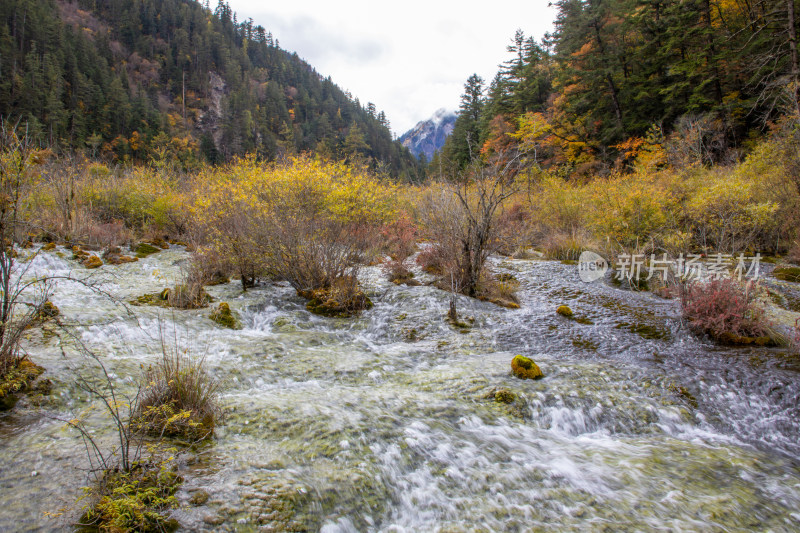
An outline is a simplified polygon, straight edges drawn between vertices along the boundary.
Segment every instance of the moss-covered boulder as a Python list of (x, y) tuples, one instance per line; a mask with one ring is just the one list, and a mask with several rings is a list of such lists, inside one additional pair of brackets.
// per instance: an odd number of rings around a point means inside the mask
[[(41, 388), (44, 393), (48, 387), (37, 387), (36, 382), (39, 377), (44, 372), (43, 368), (26, 359), (20, 359), (6, 364), (5, 370), (0, 376), (0, 411), (7, 410), (13, 408), (17, 401), (20, 394), (32, 391)], [(50, 382), (46, 380), (47, 384)]]
[(46, 300), (37, 310), (36, 315), (36, 319), (42, 321), (52, 318), (54, 318), (60, 315), (60, 310), (50, 300)]
[(780, 267), (774, 269), (772, 275), (779, 280), (800, 283), (800, 267)]
[(136, 256), (140, 258), (144, 258), (148, 256), (161, 251), (162, 249), (146, 242), (142, 242), (132, 248), (132, 251), (136, 253)]
[(777, 342), (769, 336), (743, 336), (728, 332), (723, 333), (712, 337), (722, 344), (733, 346), (772, 346), (777, 345)]
[(557, 308), (556, 312), (560, 315), (567, 318), (571, 318), (574, 316), (573, 312), (569, 306), (565, 305), (561, 305)]
[(226, 284), (230, 282), (230, 278), (221, 271), (215, 271), (210, 277), (210, 279), (204, 284), (207, 286), (214, 286), (219, 285)]
[(169, 517), (170, 511), (179, 505), (175, 495), (183, 480), (177, 473), (174, 465), (153, 458), (149, 461), (136, 461), (128, 472), (115, 467), (105, 471), (97, 488), (89, 493), (92, 505), (80, 520), (80, 525), (91, 531), (139, 532), (144, 533), (167, 532), (175, 531), (180, 525), (176, 519)]
[(511, 363), (512, 372), (517, 377), (523, 379), (539, 379), (543, 377), (543, 374), (537, 364), (531, 359), (518, 354), (513, 359)]
[(422, 285), (419, 281), (415, 279), (415, 274), (411, 271), (403, 267), (392, 269), (389, 275), (389, 281), (397, 285), (418, 286)]
[(508, 405), (513, 404), (516, 399), (516, 395), (508, 389), (499, 389), (494, 392), (493, 397), (494, 401)]
[(213, 321), (224, 327), (232, 329), (241, 329), (241, 325), (240, 322), (230, 308), (229, 304), (225, 302), (221, 302), (219, 305), (210, 316)]
[(138, 258), (126, 255), (123, 254), (121, 249), (115, 246), (111, 246), (104, 251), (102, 258), (106, 264), (117, 265), (138, 261)]
[(173, 288), (166, 288), (157, 293), (150, 293), (137, 297), (129, 303), (132, 305), (150, 305), (164, 307), (172, 307), (182, 309), (197, 309), (207, 307), (209, 303), (213, 301), (212, 297), (206, 293), (202, 287), (182, 285), (179, 285)]
[(327, 317), (344, 318), (350, 317), (358, 314), (362, 311), (372, 308), (373, 304), (369, 297), (360, 290), (356, 290), (349, 293), (333, 290), (330, 288), (323, 288), (314, 290), (297, 290), (298, 295), (308, 299), (306, 309), (312, 313)]
[(73, 254), (71, 259), (75, 260), (83, 261), (89, 258), (89, 253), (83, 250), (80, 246), (76, 245), (72, 247)]
[(86, 259), (82, 261), (83, 266), (88, 269), (93, 269), (98, 268), (103, 265), (102, 259), (96, 255), (89, 255)]

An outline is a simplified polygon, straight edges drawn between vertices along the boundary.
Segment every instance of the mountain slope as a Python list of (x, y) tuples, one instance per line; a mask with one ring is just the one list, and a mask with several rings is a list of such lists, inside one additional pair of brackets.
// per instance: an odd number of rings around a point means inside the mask
[(424, 121), (420, 121), (415, 127), (405, 133), (398, 139), (400, 143), (411, 151), (411, 153), (418, 157), (423, 153), (428, 161), (430, 160), (435, 152), (439, 151), (444, 145), (446, 139), (452, 131), (457, 117), (456, 113), (447, 110), (443, 108), (437, 111), (430, 119)]
[(227, 4), (220, 2), (213, 11), (192, 0), (79, 0), (6, 0), (0, 4), (0, 115), (26, 120), (30, 128), (52, 147), (63, 151), (85, 150), (94, 155), (118, 161), (170, 157), (187, 166), (204, 159), (214, 163), (251, 152), (268, 159), (287, 153), (313, 150), (330, 157), (367, 159), (396, 176), (417, 172), (414, 159), (399, 143), (393, 142), (383, 114), (351, 97), (296, 55), (282, 49), (270, 33), (250, 20), (240, 22)]

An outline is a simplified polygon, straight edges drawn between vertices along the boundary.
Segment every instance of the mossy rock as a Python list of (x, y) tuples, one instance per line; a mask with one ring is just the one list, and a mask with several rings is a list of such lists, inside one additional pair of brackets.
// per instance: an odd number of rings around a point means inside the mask
[(49, 299), (40, 306), (36, 313), (36, 319), (43, 321), (52, 318), (54, 318), (60, 315), (60, 310)]
[(519, 303), (508, 299), (502, 298), (492, 298), (484, 300), (483, 298), (478, 298), (485, 301), (489, 301), (489, 302), (498, 306), (507, 308), (508, 309), (519, 309), (520, 307)]
[(735, 346), (773, 346), (777, 344), (770, 336), (742, 336), (728, 332), (713, 337), (719, 342), (726, 345)]
[(230, 282), (230, 278), (220, 271), (216, 271), (211, 277), (210, 280), (205, 283), (206, 286), (214, 286), (219, 285), (226, 284)]
[(411, 271), (406, 269), (402, 269), (404, 270), (394, 272), (389, 278), (389, 281), (397, 285), (416, 286), (420, 286), (421, 284), (418, 280), (414, 279), (416, 275)]
[(448, 314), (447, 316), (447, 320), (449, 324), (458, 329), (460, 333), (467, 333), (474, 327), (475, 317), (465, 317), (461, 319), (457, 317), (453, 317)]
[(517, 377), (523, 379), (539, 379), (543, 377), (543, 374), (537, 364), (531, 359), (518, 354), (513, 359), (511, 363), (512, 372)]
[(509, 405), (514, 403), (516, 399), (516, 395), (508, 389), (499, 389), (494, 391), (493, 398), (496, 402), (505, 404)]
[(146, 242), (142, 242), (133, 248), (132, 251), (134, 251), (139, 258), (144, 258), (148, 256), (161, 251), (162, 249)]
[(168, 517), (170, 510), (179, 506), (175, 494), (183, 480), (175, 471), (174, 467), (169, 467), (163, 463), (138, 461), (134, 463), (129, 473), (116, 468), (106, 470), (98, 487), (93, 495), (95, 502), (89, 511), (81, 518), (79, 527), (100, 531), (133, 531), (145, 533), (170, 532), (177, 530), (180, 525), (175, 519)]
[(214, 299), (201, 289), (199, 294), (191, 295), (185, 285), (180, 285), (173, 288), (166, 288), (157, 293), (150, 293), (137, 297), (129, 302), (133, 306), (150, 305), (162, 307), (172, 307), (180, 309), (197, 309), (207, 307), (209, 303)]
[(76, 245), (72, 247), (73, 256), (72, 254), (72, 259), (81, 261), (86, 260), (89, 256), (88, 252), (85, 251), (79, 246)]
[(169, 249), (170, 246), (168, 242), (162, 239), (158, 238), (152, 240), (147, 244), (151, 244), (153, 246), (163, 249)]
[(224, 327), (237, 330), (241, 328), (241, 324), (230, 308), (228, 303), (224, 302), (221, 302), (215, 311), (209, 316), (213, 321)]
[(195, 490), (191, 495), (189, 499), (189, 503), (194, 506), (199, 506), (203, 505), (208, 501), (210, 497), (208, 492), (204, 490)]
[(671, 383), (668, 387), (669, 390), (686, 401), (692, 408), (697, 409), (698, 405), (697, 400), (694, 395), (690, 393), (686, 387), (680, 386)]
[(791, 282), (800, 283), (800, 267), (782, 267), (773, 269), (772, 275), (779, 280)]
[(42, 248), (43, 251), (50, 251), (55, 249), (56, 248), (56, 244), (51, 242), (50, 243), (46, 243)]
[(331, 290), (327, 288), (312, 290), (298, 290), (297, 294), (310, 300), (306, 306), (307, 310), (317, 315), (336, 318), (347, 318), (359, 314), (361, 311), (371, 309), (373, 304), (369, 297), (361, 291), (356, 292), (346, 300), (342, 301), (338, 301), (331, 294)]
[(36, 380), (44, 372), (43, 368), (26, 359), (22, 359), (9, 363), (5, 371), (0, 377), (0, 411), (7, 410), (13, 408), (17, 401), (19, 394), (34, 390)]
[(96, 255), (91, 255), (82, 262), (83, 266), (88, 269), (93, 269), (98, 268), (103, 265), (102, 259)]
[(567, 318), (572, 318), (574, 314), (570, 307), (566, 305), (561, 305), (556, 309), (557, 314), (558, 314)]
[(124, 255), (119, 247), (113, 246), (106, 249), (102, 255), (102, 258), (107, 264), (118, 265), (138, 261), (138, 258)]

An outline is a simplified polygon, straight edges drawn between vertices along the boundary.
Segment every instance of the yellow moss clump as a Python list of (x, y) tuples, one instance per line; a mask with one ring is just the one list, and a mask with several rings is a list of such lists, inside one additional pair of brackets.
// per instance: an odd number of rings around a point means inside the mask
[(74, 245), (72, 249), (73, 254), (72, 259), (76, 260), (80, 260), (82, 261), (88, 258), (89, 256), (88, 252), (82, 250), (80, 246)]
[(573, 311), (566, 305), (561, 305), (557, 308), (556, 312), (560, 315), (568, 318), (572, 318), (573, 316)]
[(49, 318), (54, 318), (60, 315), (60, 310), (50, 300), (46, 300), (37, 311), (36, 318), (40, 320), (46, 320)]
[(50, 243), (45, 244), (42, 248), (43, 251), (47, 251), (54, 250), (56, 247), (55, 243), (50, 242)]
[(85, 268), (90, 269), (94, 269), (99, 267), (103, 265), (103, 261), (99, 257), (95, 255), (91, 255), (86, 259), (82, 263)]
[(542, 372), (536, 363), (532, 359), (519, 355), (518, 355), (513, 358), (511, 365), (513, 374), (517, 377), (523, 379), (539, 379), (544, 377)]

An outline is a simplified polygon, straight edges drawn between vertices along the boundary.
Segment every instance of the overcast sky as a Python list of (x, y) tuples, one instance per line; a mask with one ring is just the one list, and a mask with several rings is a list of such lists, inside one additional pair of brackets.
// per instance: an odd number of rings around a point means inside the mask
[(518, 28), (539, 40), (552, 26), (555, 13), (546, 0), (494, 0), (475, 8), (466, 2), (449, 0), (409, 0), (393, 2), (358, 0), (300, 0), (296, 2), (265, 2), (261, 0), (228, 0), (241, 21), (252, 16), (256, 25), (261, 24), (278, 39), (283, 49), (296, 52), (324, 76), (330, 76), (337, 85), (349, 91), (364, 104), (371, 102), (386, 113), (394, 132), (399, 136), (419, 121), (427, 119), (439, 108), (457, 109), (465, 81), (473, 73), (478, 73), (488, 84), (496, 72), (498, 64), (507, 59), (506, 47)]

